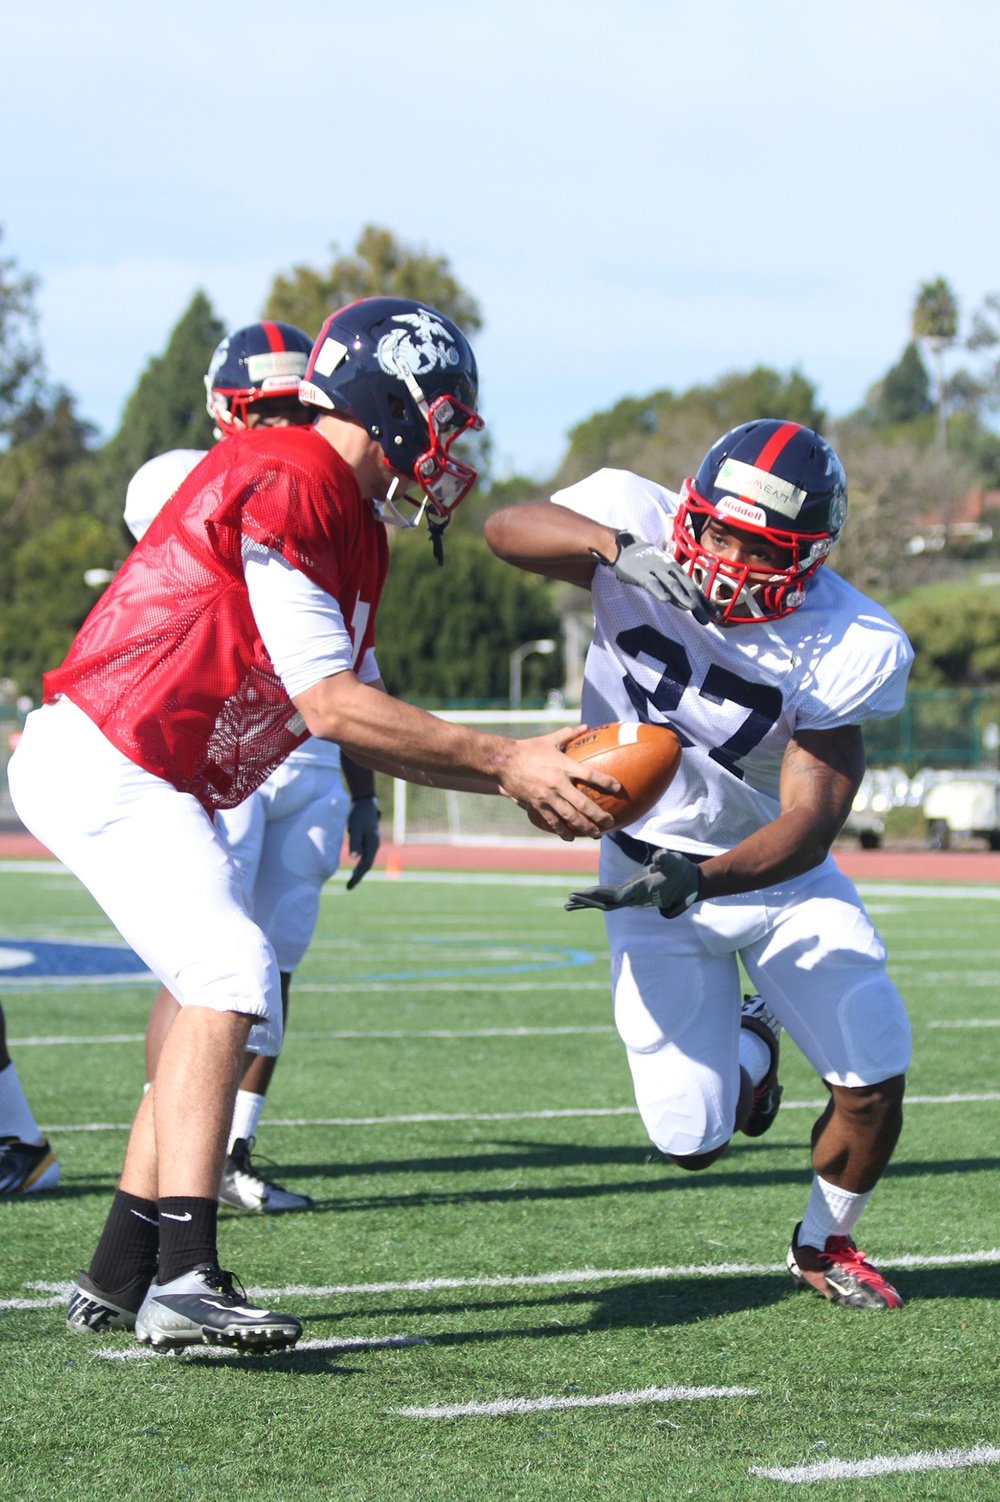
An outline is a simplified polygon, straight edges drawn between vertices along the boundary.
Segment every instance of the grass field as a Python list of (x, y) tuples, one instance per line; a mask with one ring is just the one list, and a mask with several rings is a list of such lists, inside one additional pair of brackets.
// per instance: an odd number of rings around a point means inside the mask
[[(562, 911), (569, 879), (372, 877), (347, 896), (341, 882), (327, 890), (318, 935), (293, 989), (293, 1023), (265, 1116), (258, 1147), (275, 1160), (274, 1178), (314, 1195), (316, 1213), (271, 1219), (224, 1212), (220, 1223), (222, 1258), (253, 1288), (306, 1321), (297, 1351), (267, 1359), (206, 1354), (131, 1360), (138, 1347), (128, 1335), (87, 1339), (66, 1333), (62, 1287), (89, 1258), (107, 1208), (140, 1087), (149, 984), (15, 983), (0, 987), (13, 1054), (38, 1118), (45, 1123), (64, 1170), (57, 1193), (0, 1205), (0, 1498), (557, 1499), (990, 1498), (1000, 1495), (1000, 1463), (858, 1475), (874, 1460), (918, 1465), (932, 1451), (1000, 1462), (1000, 889), (885, 886), (865, 892), (914, 1018), (915, 1060), (899, 1152), (864, 1218), (861, 1240), (909, 1301), (901, 1312), (871, 1316), (795, 1291), (781, 1265), (809, 1180), (808, 1135), (821, 1087), (790, 1044), (782, 1056), (786, 1103), (767, 1138), (742, 1140), (714, 1168), (686, 1176), (653, 1156), (632, 1107), (626, 1062), (610, 1027), (601, 920)], [(0, 865), (1, 938), (115, 942), (113, 931), (80, 887), (57, 867)], [(843, 1463), (830, 1479), (800, 1480), (795, 1468)], [(487, 1405), (449, 1418), (432, 1411)], [(756, 1473), (791, 1467), (791, 1480)]]

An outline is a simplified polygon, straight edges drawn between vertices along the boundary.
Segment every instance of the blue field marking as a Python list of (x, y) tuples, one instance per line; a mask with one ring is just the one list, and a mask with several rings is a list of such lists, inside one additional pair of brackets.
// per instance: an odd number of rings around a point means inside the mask
[(499, 944), (494, 941), (470, 941), (438, 938), (433, 936), (415, 936), (406, 940), (406, 945), (461, 949), (463, 955), (477, 948), (518, 950), (530, 957), (514, 963), (487, 965), (467, 965), (403, 971), (381, 971), (349, 977), (350, 984), (357, 985), (402, 981), (416, 981), (497, 976), (556, 971), (593, 964), (597, 957), (593, 952), (554, 944), (528, 945)]
[(0, 986), (13, 986), (50, 981), (59, 984), (78, 979), (93, 979), (129, 981), (154, 978), (145, 963), (130, 949), (123, 945), (116, 946), (75, 942), (61, 942), (0, 937)]

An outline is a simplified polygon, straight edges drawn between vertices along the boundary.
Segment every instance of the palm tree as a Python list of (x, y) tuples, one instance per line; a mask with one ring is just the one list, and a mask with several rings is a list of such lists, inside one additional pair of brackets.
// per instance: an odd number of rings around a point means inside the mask
[(943, 359), (943, 351), (956, 341), (958, 326), (958, 306), (956, 298), (946, 279), (940, 278), (920, 284), (911, 315), (911, 326), (914, 337), (924, 342), (930, 351), (934, 361), (936, 393), (936, 422), (937, 444), (943, 450), (946, 446)]

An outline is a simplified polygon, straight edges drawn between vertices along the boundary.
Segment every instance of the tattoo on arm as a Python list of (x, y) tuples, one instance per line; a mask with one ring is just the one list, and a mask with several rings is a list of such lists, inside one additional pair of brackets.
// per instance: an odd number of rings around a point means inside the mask
[(841, 827), (850, 810), (865, 770), (865, 751), (860, 727), (848, 726), (829, 731), (801, 731), (788, 743), (781, 772), (781, 800), (783, 808), (808, 807), (820, 822), (831, 828), (834, 834)]

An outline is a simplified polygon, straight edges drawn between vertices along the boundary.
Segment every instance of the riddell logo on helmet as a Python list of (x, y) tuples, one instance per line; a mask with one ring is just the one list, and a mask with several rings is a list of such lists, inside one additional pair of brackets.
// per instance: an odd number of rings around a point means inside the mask
[(448, 329), (428, 311), (421, 309), (416, 313), (394, 315), (390, 322), (409, 326), (395, 329), (380, 338), (376, 352), (380, 367), (386, 374), (399, 378), (403, 376), (402, 363), (413, 377), (419, 377), (438, 367), (446, 368), (460, 364), (460, 354)]
[(762, 528), (767, 527), (767, 516), (764, 510), (745, 501), (732, 496), (723, 496), (716, 505), (716, 509), (720, 516), (724, 516), (751, 526)]
[(746, 500), (793, 519), (797, 517), (808, 497), (806, 491), (770, 473), (735, 459), (727, 459), (721, 467), (715, 483), (718, 488), (733, 492)]

